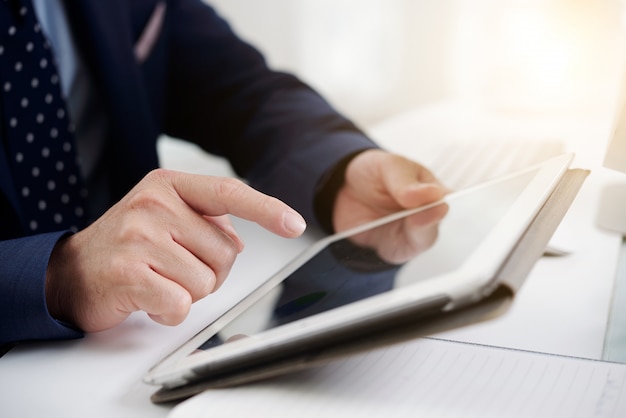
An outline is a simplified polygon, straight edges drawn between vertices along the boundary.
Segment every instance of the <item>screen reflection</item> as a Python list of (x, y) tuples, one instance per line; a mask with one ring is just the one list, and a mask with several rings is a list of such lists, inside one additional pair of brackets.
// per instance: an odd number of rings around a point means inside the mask
[(468, 193), (452, 194), (445, 202), (408, 216), (347, 238), (337, 240), (329, 244), (291, 274), (279, 285), (274, 288), (203, 344), (199, 349), (208, 349), (230, 340), (257, 333), (404, 286), (431, 279), (458, 268), (472, 253), (508, 210), (533, 176), (533, 171), (526, 175), (517, 176)]

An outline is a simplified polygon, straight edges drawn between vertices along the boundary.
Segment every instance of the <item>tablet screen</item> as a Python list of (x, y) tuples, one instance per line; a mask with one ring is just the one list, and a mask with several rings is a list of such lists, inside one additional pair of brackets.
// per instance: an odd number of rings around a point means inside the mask
[(507, 212), (537, 172), (529, 171), (468, 192), (453, 193), (444, 202), (383, 225), (331, 242), (290, 273), (280, 283), (238, 315), (215, 334), (201, 344), (200, 349), (206, 350), (242, 336), (248, 336), (398, 288), (412, 285), (421, 281), (434, 280), (446, 273), (458, 269), (469, 257)]

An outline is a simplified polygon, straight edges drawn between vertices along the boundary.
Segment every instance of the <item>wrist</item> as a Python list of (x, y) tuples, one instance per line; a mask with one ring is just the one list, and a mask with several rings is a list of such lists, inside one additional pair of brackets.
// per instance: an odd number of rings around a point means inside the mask
[(333, 215), (336, 198), (340, 190), (343, 186), (345, 182), (345, 173), (348, 165), (355, 157), (367, 149), (364, 149), (345, 156), (341, 160), (325, 173), (318, 183), (315, 194), (314, 201), (314, 213), (320, 225), (325, 232), (334, 234), (335, 230), (333, 223)]
[(66, 297), (69, 287), (66, 282), (68, 278), (67, 266), (68, 262), (71, 258), (69, 254), (69, 245), (71, 235), (66, 235), (59, 240), (52, 250), (46, 271), (45, 292), (45, 298), (48, 311), (52, 318), (59, 321), (72, 324), (69, 306), (67, 302), (68, 298)]

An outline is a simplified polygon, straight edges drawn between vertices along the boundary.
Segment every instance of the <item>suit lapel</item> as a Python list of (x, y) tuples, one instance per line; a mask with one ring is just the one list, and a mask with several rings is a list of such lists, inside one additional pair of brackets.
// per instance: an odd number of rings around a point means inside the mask
[(109, 147), (118, 176), (114, 181), (116, 188), (120, 188), (119, 193), (124, 193), (142, 177), (147, 170), (154, 168), (158, 165), (155, 143), (159, 133), (153, 117), (136, 59), (133, 42), (132, 25), (129, 0), (66, 0), (67, 11), (73, 28), (77, 35), (75, 39), (86, 64), (91, 72), (102, 96), (112, 124), (111, 143)]

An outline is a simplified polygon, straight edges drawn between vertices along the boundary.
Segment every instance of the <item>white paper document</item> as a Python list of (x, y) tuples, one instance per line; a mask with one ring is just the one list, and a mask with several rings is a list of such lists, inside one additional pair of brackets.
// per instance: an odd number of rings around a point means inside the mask
[(233, 388), (209, 390), (178, 405), (170, 414), (170, 418), (213, 418), (218, 410), (220, 418), (251, 416), (291, 417), (295, 415), (299, 418), (316, 417), (501, 417), (602, 418), (626, 416), (626, 365), (592, 360), (425, 338), (360, 354), (320, 367), (249, 385)]

